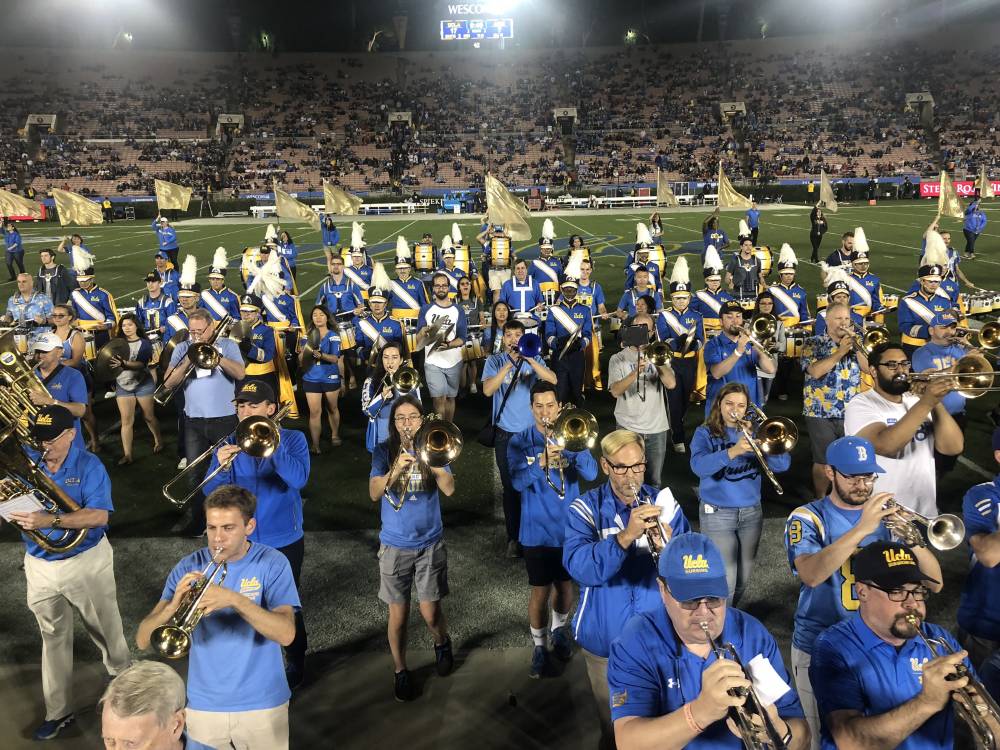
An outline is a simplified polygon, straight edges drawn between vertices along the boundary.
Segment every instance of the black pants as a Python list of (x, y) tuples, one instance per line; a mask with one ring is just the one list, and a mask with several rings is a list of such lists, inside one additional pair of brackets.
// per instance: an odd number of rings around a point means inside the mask
[(751, 235), (752, 244), (756, 247), (758, 238), (759, 231), (759, 227), (754, 227), (750, 229)]
[(10, 279), (12, 281), (16, 279), (14, 268), (16, 263), (20, 273), (25, 273), (24, 258), (24, 252), (13, 252), (6, 251), (6, 264)]
[(557, 377), (557, 399), (564, 404), (571, 403), (575, 406), (580, 406), (583, 400), (582, 394), (584, 379), (584, 369), (587, 364), (584, 350), (580, 350), (567, 354), (560, 359), (557, 358), (560, 350), (554, 351), (552, 368)]
[[(304, 668), (304, 663), (307, 646), (307, 636), (301, 607), (295, 614), (295, 625), (296, 631), (294, 641), (284, 649), (287, 661), (301, 673)], [(277, 549), (288, 559), (297, 590), (301, 593), (300, 580), (301, 570), (304, 558), (304, 537), (289, 545)]]
[(672, 436), (672, 443), (687, 443), (684, 422), (685, 416), (690, 405), (690, 397), (695, 388), (698, 357), (687, 358), (675, 357), (671, 360), (676, 380), (676, 388), (666, 390)]
[(186, 418), (184, 412), (184, 397), (183, 388), (178, 388), (175, 393), (173, 400), (177, 415), (177, 454), (178, 460), (182, 459), (186, 457), (186, 445), (185, 436)]
[(779, 356), (777, 359), (777, 371), (772, 386), (772, 392), (777, 396), (787, 396), (789, 391), (789, 386), (794, 373), (799, 366), (799, 359)]
[(823, 235), (819, 234), (810, 233), (810, 240), (812, 248), (811, 261), (814, 262), (819, 262), (818, 252), (822, 241)]
[[(939, 476), (951, 471), (955, 468), (959, 455), (948, 455), (942, 454), (935, 450), (934, 453), (936, 472)], [(952, 416), (964, 434), (968, 419), (967, 412), (961, 412)]]
[(966, 240), (965, 254), (975, 254), (975, 244), (979, 234), (966, 230), (962, 230)]
[[(185, 428), (185, 450), (189, 463), (193, 461), (200, 455), (235, 430), (238, 421), (237, 416), (233, 415), (210, 418), (188, 418)], [(200, 491), (192, 500), (191, 508), (192, 516), (192, 525), (196, 528), (203, 529), (205, 524), (204, 511), (204, 496)]]
[(178, 258), (180, 248), (165, 250), (169, 260), (177, 270), (179, 275), (180, 270), (180, 266)]
[(509, 442), (513, 434), (497, 427), (494, 452), (503, 490), (502, 504), (508, 541), (517, 541), (519, 537), (519, 532), (521, 513), (521, 497), (519, 492), (513, 488), (507, 450)]

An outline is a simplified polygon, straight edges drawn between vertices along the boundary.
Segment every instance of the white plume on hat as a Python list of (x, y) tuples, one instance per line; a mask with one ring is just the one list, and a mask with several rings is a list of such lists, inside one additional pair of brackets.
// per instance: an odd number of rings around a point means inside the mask
[(412, 256), (409, 246), (406, 239), (403, 235), (397, 235), (396, 256), (397, 261), (403, 259), (409, 261)]
[(442, 237), (440, 248), (440, 252), (443, 254), (446, 250), (453, 250), (453, 244), (451, 235), (447, 234)]
[(738, 233), (739, 237), (751, 237), (751, 231), (745, 219), (739, 219), (739, 228)]
[(672, 269), (669, 283), (673, 284), (677, 283), (690, 284), (690, 274), (688, 261), (685, 256), (681, 255), (676, 260)]
[(264, 240), (265, 238), (265, 242), (276, 240), (278, 236), (276, 229), (274, 224), (269, 224), (266, 230)]
[(351, 235), (351, 248), (361, 248), (365, 247), (364, 236), (364, 225), (356, 221), (352, 222)]
[(214, 253), (211, 269), (225, 270), (228, 266), (228, 262), (226, 250), (223, 246), (219, 246)]
[(642, 222), (638, 222), (636, 225), (636, 244), (643, 245), (653, 246), (654, 243), (649, 230), (646, 224)]
[(582, 274), (582, 263), (584, 259), (584, 252), (582, 248), (578, 248), (573, 250), (564, 270), (564, 274), (566, 278), (571, 278), (575, 280), (579, 280)]
[(780, 250), (778, 262), (779, 268), (787, 264), (797, 265), (798, 261), (793, 248), (787, 243), (783, 243)]
[(81, 246), (73, 248), (73, 267), (77, 275), (86, 274), (92, 271), (94, 263), (94, 255)]
[(248, 294), (256, 294), (273, 298), (279, 297), (285, 290), (285, 283), (281, 276), (281, 256), (273, 251), (263, 265), (259, 268), (247, 290)]
[(451, 235), (453, 242), (460, 245), (462, 242), (462, 235), (460, 227), (457, 222), (453, 222), (451, 230)]
[(860, 253), (869, 254), (870, 250), (866, 235), (862, 227), (859, 226), (854, 229), (854, 236), (853, 251)]
[[(937, 265), (943, 267), (948, 265), (947, 250), (947, 246), (939, 232), (935, 230), (929, 230), (926, 235), (926, 243), (925, 250), (920, 262), (921, 266)], [(74, 249), (74, 261), (76, 251)]]
[(848, 276), (846, 271), (843, 266), (831, 266), (821, 261), (819, 265), (821, 271), (824, 287), (828, 287), (836, 282), (848, 283)]
[(390, 287), (391, 281), (382, 262), (375, 262), (373, 269), (370, 289), (379, 289), (385, 291)]
[[(198, 263), (195, 256), (190, 254), (186, 255), (182, 264), (179, 282), (181, 287), (190, 286), (196, 282)], [(74, 259), (76, 252), (74, 251)]]
[(710, 269), (717, 273), (722, 272), (723, 264), (717, 250), (714, 245), (709, 245), (705, 252), (705, 256), (703, 262), (703, 269)]
[(553, 222), (550, 218), (546, 218), (543, 223), (541, 235), (544, 239), (552, 240), (556, 238)]

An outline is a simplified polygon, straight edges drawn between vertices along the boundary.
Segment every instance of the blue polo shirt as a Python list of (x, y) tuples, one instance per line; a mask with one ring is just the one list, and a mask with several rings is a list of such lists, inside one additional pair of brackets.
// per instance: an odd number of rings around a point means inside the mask
[[(673, 713), (698, 697), (702, 690), (702, 674), (717, 660), (713, 652), (703, 659), (686, 648), (678, 637), (663, 605), (634, 615), (611, 645), (607, 671), (612, 720), (633, 716), (652, 718)], [(788, 688), (775, 702), (779, 716), (785, 720), (805, 717), (800, 702), (791, 684), (775, 640), (757, 619), (739, 610), (728, 608), (719, 642), (731, 643), (745, 666), (758, 657), (767, 660)], [(731, 732), (724, 718), (713, 723), (685, 746), (690, 749), (744, 748), (742, 740)]]
[[(339, 387), (341, 378), (338, 364), (324, 361), (317, 361), (302, 377), (302, 381), (314, 383), (323, 383)], [(333, 330), (328, 330), (320, 342), (319, 350), (321, 354), (341, 356), (341, 344), (339, 334)]]
[[(85, 377), (78, 369), (61, 364), (46, 378), (42, 376), (40, 369), (36, 367), (35, 372), (42, 381), (54, 399), (61, 402), (86, 404), (88, 400), (88, 391)], [(80, 418), (74, 418), (74, 425), (76, 432), (73, 442), (74, 447), (84, 450), (85, 444)]]
[[(530, 409), (530, 390), (538, 378), (533, 368), (525, 362), (520, 366), (520, 370), (515, 366), (507, 373), (501, 386), (492, 396), (492, 421), (496, 423), (498, 411), (505, 394), (513, 381), (515, 373), (518, 373), (517, 381), (500, 415), (498, 426), (507, 432), (518, 433), (532, 426), (534, 422)], [(481, 380), (485, 381), (499, 373), (506, 363), (512, 361), (508, 353), (497, 353), (487, 358)], [(541, 364), (545, 364), (541, 356), (536, 356), (535, 361)]]
[[(914, 351), (911, 357), (911, 371), (915, 373), (933, 369), (942, 369), (950, 367), (965, 354), (965, 349), (958, 344), (940, 345), (929, 342)], [(956, 391), (951, 391), (942, 398), (942, 403), (950, 415), (965, 413), (967, 399)]]
[[(40, 470), (64, 490), (68, 496), (83, 508), (114, 511), (111, 490), (111, 482), (107, 471), (99, 458), (73, 443), (61, 467), (53, 475), (43, 461), (40, 465)], [(44, 550), (27, 534), (22, 533), (27, 554), (40, 559), (52, 561), (65, 559), (79, 554), (95, 546), (104, 537), (108, 527), (106, 525), (89, 529), (83, 541), (76, 548), (67, 552), (51, 553)], [(37, 461), (40, 454), (29, 449), (28, 454), (32, 460)]]
[(752, 401), (760, 407), (761, 402), (757, 379), (757, 366), (759, 362), (759, 354), (752, 345), (747, 344), (745, 352), (727, 374), (720, 379), (713, 378), (710, 367), (727, 359), (736, 349), (737, 341), (732, 340), (723, 332), (707, 341), (704, 348), (704, 360), (707, 371), (707, 393), (705, 407), (706, 417), (710, 411), (716, 395), (723, 385), (733, 382), (738, 382), (745, 385)]
[[(835, 750), (836, 746), (824, 719), (835, 710), (855, 710), (866, 716), (882, 715), (920, 694), (923, 664), (932, 658), (931, 652), (919, 637), (911, 638), (898, 649), (878, 637), (859, 616), (833, 625), (816, 640), (812, 654), (809, 674), (821, 718), (821, 746), (823, 750)], [(934, 715), (898, 746), (897, 750), (950, 750), (953, 746), (954, 717), (951, 707), (947, 706)], [(945, 640), (956, 652), (961, 648), (950, 633), (937, 625), (924, 623), (922, 627), (927, 637)], [(967, 658), (964, 662), (969, 671), (974, 673)]]
[[(990, 568), (983, 565), (970, 550), (970, 568), (964, 583), (957, 615), (958, 625), (972, 635), (991, 640), (1000, 640), (1000, 597), (996, 596), (1000, 588), (1000, 565)], [(963, 520), (966, 525), (966, 539), (976, 534), (990, 534), (997, 531), (1000, 517), (1000, 475), (992, 481), (976, 485), (966, 492), (963, 501)]]
[[(422, 549), (440, 540), (443, 534), (439, 496), (436, 483), (432, 477), (426, 487), (415, 471), (418, 464), (414, 463), (406, 489), (402, 493), (404, 501), (401, 508), (396, 509), (383, 497), (380, 501), (382, 527), (380, 533), (380, 543), (390, 546), (411, 549)], [(383, 442), (373, 450), (371, 477), (388, 475), (391, 465), (387, 442)], [(401, 499), (395, 489), (390, 489), (393, 500), (398, 506)]]
[[(236, 415), (235, 406), (233, 402), (235, 395), (235, 382), (220, 367), (200, 376), (198, 372), (188, 378), (184, 391), (185, 399), (184, 410), (187, 418), (214, 418)], [(221, 352), (222, 357), (239, 362), (243, 360), (238, 344), (230, 338), (223, 338), (216, 341), (215, 345)], [(175, 367), (186, 357), (191, 341), (183, 341), (175, 348), (171, 357), (170, 368)]]
[[(230, 607), (203, 617), (193, 632), (187, 680), (188, 707), (196, 710), (218, 712), (240, 712), (274, 708), (287, 702), (290, 696), (280, 644), (263, 636)], [(301, 608), (289, 561), (273, 547), (252, 542), (249, 551), (239, 560), (228, 564), (227, 576), (221, 586), (245, 596), (262, 608), (271, 611), (281, 606), (291, 606), (295, 611)], [(181, 578), (188, 572), (204, 570), (211, 560), (211, 553), (206, 546), (182, 559), (169, 574), (160, 599), (170, 601)]]

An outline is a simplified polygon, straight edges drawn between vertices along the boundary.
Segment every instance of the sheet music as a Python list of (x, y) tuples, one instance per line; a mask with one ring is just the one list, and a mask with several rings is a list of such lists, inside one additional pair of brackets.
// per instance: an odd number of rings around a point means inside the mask
[(35, 495), (31, 493), (27, 493), (18, 495), (0, 503), (0, 515), (6, 522), (11, 522), (11, 514), (21, 512), (34, 512), (44, 510), (44, 507)]

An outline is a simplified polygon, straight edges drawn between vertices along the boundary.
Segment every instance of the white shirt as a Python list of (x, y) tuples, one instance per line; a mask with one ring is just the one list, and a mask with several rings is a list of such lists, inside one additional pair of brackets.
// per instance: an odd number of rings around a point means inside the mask
[[(426, 308), (418, 323), (418, 327), (429, 326), (443, 318), (449, 318), (452, 324), (445, 340), (447, 342), (452, 342), (457, 336), (459, 318), (463, 313), (458, 305), (453, 303), (447, 306), (441, 306), (433, 304)], [(430, 364), (442, 369), (449, 369), (459, 364), (462, 360), (462, 349), (458, 347), (444, 350), (440, 345), (434, 352), (425, 355), (425, 365)]]
[[(889, 492), (894, 494), (897, 503), (928, 517), (937, 516), (933, 421), (932, 416), (915, 433), (910, 442), (894, 457), (879, 455), (876, 462), (887, 472), (877, 476), (874, 492)], [(891, 426), (903, 418), (919, 399), (911, 393), (902, 394), (902, 403), (890, 402), (873, 389), (853, 397), (846, 406), (844, 427), (846, 435), (855, 435), (867, 426), (876, 423)]]
[[(648, 362), (645, 371), (617, 400), (614, 412), (617, 424), (624, 428), (645, 435), (665, 432), (670, 428), (664, 396), (664, 391), (655, 367)], [(637, 351), (630, 347), (613, 354), (609, 362), (608, 383), (616, 383), (635, 371), (637, 364)], [(645, 380), (645, 401), (639, 397), (640, 390), (639, 385)]]

